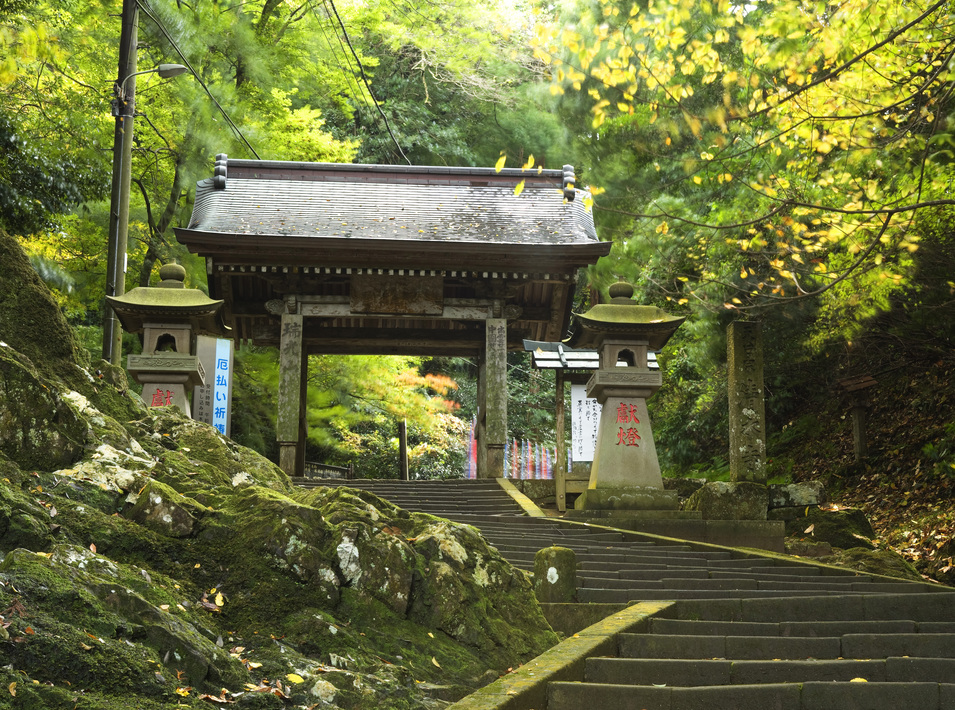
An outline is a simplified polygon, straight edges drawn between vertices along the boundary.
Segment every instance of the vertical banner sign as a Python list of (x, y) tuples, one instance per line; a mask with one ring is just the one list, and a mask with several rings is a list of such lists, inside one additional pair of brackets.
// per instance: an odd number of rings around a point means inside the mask
[(232, 341), (228, 339), (217, 339), (214, 381), (214, 403), (212, 424), (219, 432), (228, 436), (230, 432), (231, 416), (231, 390), (233, 363), (232, 356)]
[(195, 388), (193, 398), (193, 418), (211, 425), (226, 436), (231, 434), (231, 394), (233, 363), (232, 341), (228, 339), (218, 339), (206, 336), (199, 336), (197, 349), (205, 374), (206, 385)]
[(600, 417), (602, 407), (597, 400), (586, 396), (586, 386), (573, 384), (571, 388), (572, 410), (571, 420), (572, 432), (572, 458), (573, 462), (586, 461), (593, 461)]

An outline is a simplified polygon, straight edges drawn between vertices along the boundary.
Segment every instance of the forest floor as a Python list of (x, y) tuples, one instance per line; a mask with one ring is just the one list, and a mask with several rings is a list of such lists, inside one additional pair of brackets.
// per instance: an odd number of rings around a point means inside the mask
[(830, 386), (828, 400), (808, 399), (802, 415), (788, 425), (797, 436), (787, 436), (785, 428), (780, 439), (787, 440), (783, 456), (795, 481), (820, 480), (827, 486), (832, 503), (864, 510), (876, 534), (875, 545), (900, 553), (924, 575), (950, 584), (955, 583), (955, 566), (951, 557), (955, 552), (955, 504), (955, 392), (953, 386), (955, 359), (951, 354), (940, 357), (902, 357), (887, 363), (884, 350), (879, 361), (872, 357), (867, 369), (878, 383), (869, 389), (865, 432), (869, 455), (856, 462), (850, 408), (847, 397), (838, 395), (839, 388)]

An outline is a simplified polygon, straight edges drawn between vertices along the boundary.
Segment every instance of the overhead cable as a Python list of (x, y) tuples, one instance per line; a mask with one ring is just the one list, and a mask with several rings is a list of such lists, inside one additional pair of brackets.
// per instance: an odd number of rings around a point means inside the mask
[(154, 23), (179, 56), (185, 65), (224, 118), (234, 133), (245, 145), (255, 158), (261, 160), (257, 153), (228, 114), (215, 97), (179, 47), (176, 42), (161, 22), (155, 15), (145, 0), (136, 0), (140, 8)]

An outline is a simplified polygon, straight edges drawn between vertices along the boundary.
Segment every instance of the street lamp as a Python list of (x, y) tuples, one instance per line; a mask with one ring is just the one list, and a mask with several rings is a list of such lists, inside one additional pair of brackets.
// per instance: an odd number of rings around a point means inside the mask
[[(138, 15), (135, 3), (123, 3), (132, 5), (133, 10), (128, 14), (124, 6), (123, 27), (123, 36), (120, 49), (119, 77), (114, 86), (115, 97), (112, 104), (112, 111), (115, 121), (112, 180), (107, 255), (106, 295), (116, 297), (125, 294), (126, 259), (131, 175), (131, 160), (134, 116), (135, 76), (157, 72), (162, 79), (177, 76), (189, 70), (186, 66), (175, 64), (161, 64), (152, 70), (136, 71), (136, 42)], [(104, 324), (102, 357), (113, 365), (121, 365), (121, 351), (122, 327), (111, 307), (107, 303)]]

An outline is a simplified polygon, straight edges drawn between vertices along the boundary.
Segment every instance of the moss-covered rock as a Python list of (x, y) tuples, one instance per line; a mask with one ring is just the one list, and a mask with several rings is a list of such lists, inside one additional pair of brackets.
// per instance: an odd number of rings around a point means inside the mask
[(864, 572), (915, 581), (923, 581), (919, 572), (899, 554), (891, 550), (885, 549), (868, 549), (860, 547), (834, 551), (831, 555), (819, 557), (817, 561)]
[(785, 522), (787, 535), (828, 543), (835, 548), (849, 549), (857, 547), (873, 549), (872, 539), (876, 535), (862, 510), (845, 508), (836, 510), (810, 508), (806, 517)]
[(47, 384), (30, 362), (4, 344), (0, 346), (0, 451), (24, 469), (50, 470), (71, 464), (82, 456), (89, 426), (63, 399), (55, 386)]
[(686, 510), (701, 511), (704, 520), (766, 520), (769, 500), (768, 488), (764, 485), (751, 482), (709, 482), (702, 486), (688, 498), (684, 506)]
[[(312, 707), (415, 709), (443, 706), (509, 667), (520, 664), (558, 641), (544, 620), (528, 579), (488, 546), (475, 529), (424, 515), (412, 515), (369, 493), (346, 489), (298, 491), (274, 464), (171, 408), (146, 409), (130, 392), (120, 369), (101, 362), (89, 370), (50, 298), (31, 311), (17, 294), (44, 292), (21, 255), (0, 285), (0, 560), (0, 682), (18, 693), (0, 696), (0, 707), (91, 709), (209, 707), (199, 694), (207, 692), (241, 707)], [(0, 238), (0, 258), (17, 250), (12, 240)], [(31, 334), (43, 333), (42, 346)]]
[(173, 407), (158, 407), (147, 410), (143, 417), (127, 424), (127, 428), (149, 454), (163, 464), (153, 476), (185, 495), (218, 488), (226, 490), (240, 486), (259, 485), (287, 492), (293, 490), (288, 477), (274, 464), (255, 452), (232, 441), (207, 424), (190, 419)]
[(193, 500), (187, 498), (159, 481), (149, 480), (139, 492), (131, 494), (127, 499), (131, 505), (123, 514), (129, 519), (137, 522), (157, 532), (174, 537), (186, 537), (192, 534), (198, 520), (205, 512), (206, 508)]
[(45, 551), (52, 542), (53, 528), (49, 512), (40, 505), (26, 492), (12, 486), (0, 485), (0, 553), (20, 547), (35, 551)]
[(16, 239), (0, 228), (0, 333), (7, 346), (21, 353), (32, 362), (34, 366), (49, 374), (65, 379), (76, 375), (75, 365), (85, 364), (88, 359), (62, 315), (58, 306), (46, 286), (36, 273)]

